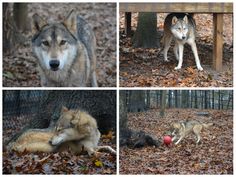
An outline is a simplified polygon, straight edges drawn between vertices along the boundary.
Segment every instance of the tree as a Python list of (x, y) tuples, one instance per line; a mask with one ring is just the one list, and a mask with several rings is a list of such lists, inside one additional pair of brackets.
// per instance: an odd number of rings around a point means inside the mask
[(14, 3), (13, 8), (13, 17), (11, 14), (9, 3), (3, 3), (3, 45), (3, 50), (4, 54), (10, 54), (15, 51), (17, 44), (19, 45), (24, 44), (25, 40), (26, 42), (26, 38), (23, 34), (22, 36), (22, 31), (26, 31), (27, 28), (29, 28), (29, 23), (27, 19), (28, 17), (27, 3)]
[(13, 18), (16, 26), (19, 31), (23, 32), (27, 31), (29, 27), (29, 23), (27, 19), (28, 19), (28, 8), (27, 3), (14, 3), (13, 8)]
[(174, 91), (175, 99), (175, 107), (178, 108), (178, 91), (176, 90)]
[(145, 96), (145, 91), (139, 90), (133, 90), (130, 92), (130, 96), (129, 109), (127, 109), (131, 112), (142, 112), (146, 111)]
[(138, 22), (137, 29), (133, 37), (133, 41), (132, 39), (133, 45), (134, 47), (138, 47), (149, 48), (158, 47), (160, 46), (157, 31), (157, 14), (154, 12), (140, 12), (138, 16)]
[(208, 109), (208, 100), (209, 102), (208, 97), (208, 91), (206, 89), (204, 92), (204, 97), (205, 107), (203, 108)]
[(212, 109), (216, 108), (215, 107), (215, 101), (214, 98), (215, 100), (214, 95), (214, 90), (212, 90)]
[(187, 90), (182, 90), (182, 108), (188, 108), (189, 106), (189, 100), (188, 102), (189, 98), (189, 91)]
[(13, 31), (14, 27), (13, 22), (11, 15), (10, 8), (10, 4), (8, 3), (3, 3), (3, 34), (3, 52), (6, 54), (8, 54), (15, 50), (15, 46), (14, 29)]
[(119, 93), (119, 123), (120, 128), (125, 129), (127, 129), (127, 101), (126, 92), (125, 90), (121, 90)]
[(160, 116), (163, 117), (164, 117), (165, 113), (166, 101), (166, 90), (161, 90), (161, 103)]
[(150, 107), (150, 90), (147, 90), (146, 93), (147, 102), (146, 103), (146, 108), (149, 109)]

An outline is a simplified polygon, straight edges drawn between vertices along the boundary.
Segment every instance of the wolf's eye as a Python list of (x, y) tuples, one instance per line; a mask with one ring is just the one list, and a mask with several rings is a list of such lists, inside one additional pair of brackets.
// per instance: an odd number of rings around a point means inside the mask
[(181, 31), (181, 28), (178, 28), (179, 31)]
[(66, 44), (67, 41), (65, 40), (61, 40), (60, 43), (61, 46)]
[(49, 46), (49, 42), (47, 41), (43, 41), (42, 44), (46, 46)]

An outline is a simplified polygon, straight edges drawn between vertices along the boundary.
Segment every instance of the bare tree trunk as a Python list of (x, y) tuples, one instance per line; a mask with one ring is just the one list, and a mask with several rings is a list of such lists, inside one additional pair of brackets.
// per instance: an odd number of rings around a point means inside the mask
[(214, 90), (212, 90), (212, 109), (216, 108), (215, 107), (214, 92)]
[(146, 111), (145, 100), (145, 91), (139, 90), (133, 90), (129, 93), (131, 93), (130, 96), (129, 110), (132, 112), (142, 112)]
[(121, 130), (121, 128), (123, 129), (127, 129), (127, 101), (126, 92), (125, 90), (121, 90), (119, 93), (119, 125)]
[(29, 26), (30, 24), (28, 20), (28, 8), (27, 3), (14, 3), (13, 8), (13, 16), (15, 24), (18, 30), (18, 31), (23, 32), (27, 32), (25, 31), (29, 30)]
[(178, 108), (178, 91), (176, 90), (174, 91), (175, 95), (175, 108)]
[(138, 22), (137, 29), (133, 37), (133, 46), (136, 47), (151, 48), (160, 46), (158, 38), (157, 29), (157, 14), (154, 12), (140, 12), (138, 16)]
[(166, 102), (166, 90), (162, 90), (161, 93), (161, 103), (160, 116), (163, 117), (165, 116), (165, 112)]
[(4, 54), (9, 55), (7, 54), (13, 53), (11, 52), (15, 50), (15, 45), (14, 30), (14, 26), (13, 21), (11, 15), (10, 8), (10, 4), (8, 3), (3, 3), (3, 34), (3, 50)]

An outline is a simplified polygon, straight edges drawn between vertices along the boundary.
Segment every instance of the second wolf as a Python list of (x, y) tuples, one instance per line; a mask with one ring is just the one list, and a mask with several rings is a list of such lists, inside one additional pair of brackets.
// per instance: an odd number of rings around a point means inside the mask
[(167, 53), (170, 47), (172, 39), (176, 40), (175, 41), (174, 51), (177, 61), (178, 59), (178, 64), (175, 68), (175, 70), (181, 69), (183, 61), (183, 56), (184, 44), (186, 43), (190, 45), (192, 49), (195, 59), (196, 65), (198, 70), (204, 70), (201, 66), (199, 58), (195, 40), (196, 26), (195, 22), (192, 16), (188, 14), (182, 13), (171, 13), (165, 18), (164, 27), (164, 35), (162, 39), (162, 41), (164, 44), (164, 61), (168, 61), (167, 57)]
[(179, 138), (178, 141), (175, 142), (176, 145), (184, 138), (190, 134), (192, 133), (195, 134), (196, 138), (196, 143), (199, 143), (201, 139), (200, 133), (203, 128), (208, 128), (214, 124), (212, 123), (206, 123), (208, 124), (198, 122), (198, 121), (193, 120), (191, 121), (184, 121), (180, 122), (172, 123), (171, 127), (172, 131), (172, 136), (175, 136), (172, 139), (172, 141), (174, 141), (178, 138)]
[(64, 21), (55, 23), (49, 23), (42, 18), (36, 14), (33, 17), (34, 35), (32, 39), (32, 43), (33, 51), (38, 60), (39, 69), (41, 80), (41, 86), (58, 87), (81, 87), (90, 86), (97, 87), (96, 68), (96, 41), (95, 36), (91, 28), (87, 22), (82, 18), (77, 15), (73, 9)]

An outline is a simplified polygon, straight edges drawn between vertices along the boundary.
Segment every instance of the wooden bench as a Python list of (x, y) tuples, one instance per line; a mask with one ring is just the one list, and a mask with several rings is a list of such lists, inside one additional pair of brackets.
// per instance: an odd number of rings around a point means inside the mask
[(196, 13), (213, 13), (213, 24), (214, 28), (213, 35), (213, 68), (217, 71), (221, 71), (222, 69), (223, 46), (223, 14), (228, 13), (233, 13), (233, 3), (120, 3), (119, 6), (120, 8), (120, 12), (125, 12), (125, 31), (127, 35), (130, 35), (131, 29), (131, 13), (134, 12), (151, 12), (166, 13), (175, 12)]

